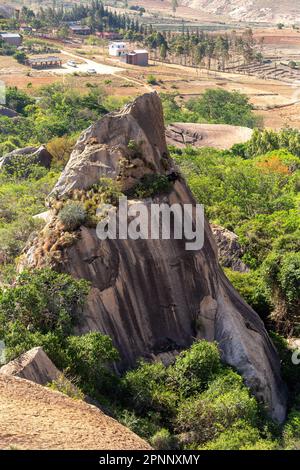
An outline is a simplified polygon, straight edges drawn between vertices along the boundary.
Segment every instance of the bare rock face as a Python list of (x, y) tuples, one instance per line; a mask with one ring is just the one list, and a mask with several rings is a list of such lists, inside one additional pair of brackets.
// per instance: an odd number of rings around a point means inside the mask
[[(264, 403), (270, 415), (282, 423), (285, 416), (286, 406), (285, 386), (281, 380), (279, 358), (259, 316), (248, 306), (234, 289), (223, 273), (218, 262), (218, 250), (209, 224), (205, 220), (205, 237), (204, 246), (201, 250), (187, 251), (185, 246), (186, 240), (98, 240), (95, 228), (81, 227), (78, 232), (78, 238), (73, 245), (65, 248), (59, 269), (76, 277), (89, 280), (92, 286), (78, 330), (79, 335), (91, 331), (99, 331), (110, 336), (122, 355), (120, 370), (134, 365), (137, 359), (142, 356), (151, 359), (155, 355), (174, 352), (190, 346), (196, 338), (217, 341), (224, 361), (237, 369), (258, 399)], [(52, 198), (66, 199), (73, 189), (87, 189), (98, 181), (105, 167), (105, 174), (122, 182), (123, 188), (129, 189), (147, 173), (171, 175), (171, 189), (166, 193), (147, 199), (148, 208), (152, 202), (197, 204), (183, 178), (177, 174), (168, 152), (165, 140), (162, 107), (157, 93), (151, 93), (140, 97), (121, 112), (108, 115), (89, 128), (80, 138), (66, 168), (51, 195)], [(139, 144), (138, 154), (132, 155), (127, 162), (126, 172), (120, 164), (131, 141)], [(34, 243), (28, 251), (27, 262), (28, 266), (35, 266)], [(139, 202), (133, 199), (132, 204)]]
[(15, 165), (18, 165), (18, 160), (22, 157), (26, 159), (31, 163), (40, 165), (48, 169), (50, 169), (52, 158), (51, 154), (47, 150), (43, 145), (38, 148), (34, 147), (27, 147), (20, 149), (15, 150), (3, 156), (0, 160), (0, 170), (6, 168), (8, 172), (13, 169)]
[(211, 228), (216, 242), (217, 243), (219, 260), (222, 266), (230, 268), (234, 271), (243, 272), (249, 272), (249, 268), (241, 259), (244, 253), (242, 248), (238, 241), (238, 237), (235, 233), (230, 231), (219, 225), (211, 224)]
[(25, 353), (18, 358), (1, 367), (0, 370), (0, 374), (15, 376), (26, 379), (41, 385), (45, 385), (57, 379), (61, 373), (59, 371), (48, 357), (41, 347), (36, 347)]

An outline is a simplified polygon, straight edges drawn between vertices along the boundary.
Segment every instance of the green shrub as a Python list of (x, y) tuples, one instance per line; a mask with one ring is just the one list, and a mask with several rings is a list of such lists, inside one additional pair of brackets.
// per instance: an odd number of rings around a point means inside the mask
[(242, 378), (237, 373), (230, 369), (224, 368), (214, 380), (210, 381), (208, 388), (202, 393), (183, 401), (179, 407), (175, 426), (177, 431), (184, 433), (186, 442), (190, 445), (196, 443), (203, 443), (216, 438), (221, 433), (238, 421), (242, 420), (253, 426), (257, 426), (259, 415), (259, 409), (255, 398), (250, 396), (249, 390), (244, 386)]
[(216, 123), (250, 127), (259, 127), (260, 119), (252, 112), (253, 108), (247, 96), (235, 91), (231, 92), (220, 89), (210, 89), (205, 91), (201, 98), (191, 99), (187, 104), (188, 109), (210, 122)]
[(73, 378), (71, 378), (62, 373), (60, 373), (57, 378), (47, 385), (50, 389), (61, 392), (62, 393), (68, 396), (73, 399), (78, 400), (84, 400), (84, 393), (79, 389), (78, 385), (78, 381)]
[(151, 85), (157, 85), (157, 80), (155, 76), (153, 75), (149, 75), (147, 78), (147, 83)]
[(142, 417), (138, 416), (135, 412), (127, 409), (119, 409), (114, 411), (114, 415), (117, 420), (125, 426), (141, 437), (150, 441), (151, 437), (157, 433), (161, 427), (160, 422), (160, 417), (158, 413), (152, 412), (147, 413), (147, 417)]
[(70, 372), (72, 375), (80, 378), (80, 384), (82, 389), (93, 396), (100, 394), (110, 393), (112, 389), (116, 388), (118, 382), (116, 376), (109, 370), (108, 365), (119, 359), (119, 355), (117, 351), (113, 346), (111, 338), (105, 336), (98, 332), (93, 332), (80, 336), (69, 336), (66, 340), (66, 348), (68, 359)]
[(263, 265), (263, 270), (266, 283), (270, 286), (275, 307), (272, 317), (277, 325), (278, 331), (292, 335), (297, 335), (300, 331), (300, 317), (299, 313), (300, 305), (300, 253), (292, 253), (285, 254), (271, 253), (266, 259)]
[(299, 450), (300, 448), (300, 412), (297, 410), (292, 410), (289, 414), (283, 430), (283, 437), (284, 447), (288, 449)]
[(132, 196), (137, 197), (143, 199), (153, 197), (164, 193), (168, 193), (171, 188), (171, 184), (167, 176), (163, 175), (155, 174), (147, 175), (134, 187)]
[(58, 219), (62, 222), (64, 226), (67, 231), (73, 231), (77, 229), (82, 225), (83, 225), (86, 219), (86, 211), (83, 204), (77, 202), (69, 201), (63, 206), (58, 215)]
[(276, 442), (261, 439), (261, 437), (258, 429), (253, 427), (244, 421), (239, 421), (223, 432), (214, 440), (199, 448), (199, 450), (249, 450), (253, 449), (262, 450), (274, 450), (276, 447)]
[(89, 285), (87, 281), (74, 279), (70, 276), (65, 274), (59, 274), (49, 269), (26, 271), (20, 274), (14, 286), (8, 289), (0, 291), (0, 330), (3, 338), (5, 338), (7, 326), (10, 323), (19, 322), (31, 332), (37, 331), (42, 333), (46, 333), (55, 331), (63, 335), (67, 335), (71, 333), (73, 325), (78, 321), (78, 314), (84, 303), (89, 290)]
[(173, 388), (184, 397), (189, 397), (205, 390), (212, 379), (220, 372), (221, 366), (219, 350), (216, 343), (210, 343), (206, 341), (197, 341), (187, 350), (182, 352), (177, 358), (174, 366), (169, 368), (168, 373), (168, 381)]
[(167, 371), (165, 366), (161, 362), (151, 363), (140, 362), (139, 366), (134, 370), (127, 372), (122, 381), (124, 389), (128, 402), (139, 413), (144, 413), (150, 410), (157, 412), (161, 412), (166, 418), (172, 416), (175, 411), (177, 399), (176, 394), (166, 387), (165, 384), (167, 377)]
[(245, 273), (238, 272), (227, 268), (228, 269), (224, 269), (226, 275), (235, 288), (240, 294), (243, 299), (264, 319), (268, 317), (272, 310), (271, 300), (262, 276), (260, 272), (256, 271), (253, 271)]
[(178, 443), (176, 439), (170, 432), (168, 429), (162, 428), (154, 434), (150, 440), (150, 442), (154, 449), (159, 450), (173, 450), (178, 448)]

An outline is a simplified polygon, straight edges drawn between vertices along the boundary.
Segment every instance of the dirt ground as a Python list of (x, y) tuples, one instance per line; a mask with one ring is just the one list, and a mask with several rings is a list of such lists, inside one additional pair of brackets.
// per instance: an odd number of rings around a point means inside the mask
[(113, 419), (107, 416), (98, 409), (80, 400), (76, 401), (60, 393), (19, 378), (0, 375), (0, 449), (37, 450), (149, 450), (150, 446), (136, 435)]

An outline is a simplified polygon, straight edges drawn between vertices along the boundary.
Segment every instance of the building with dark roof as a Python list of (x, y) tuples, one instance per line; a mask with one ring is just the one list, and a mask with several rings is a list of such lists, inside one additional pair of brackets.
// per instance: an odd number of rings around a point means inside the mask
[(40, 69), (49, 68), (54, 68), (61, 67), (62, 65), (62, 60), (58, 57), (53, 56), (50, 56), (46, 57), (40, 57), (27, 59), (26, 64), (33, 68), (42, 68)]

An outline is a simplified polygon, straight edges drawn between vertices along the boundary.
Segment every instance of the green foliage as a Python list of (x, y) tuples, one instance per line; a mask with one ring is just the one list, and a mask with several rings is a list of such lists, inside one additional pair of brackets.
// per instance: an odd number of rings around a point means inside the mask
[(62, 373), (60, 373), (56, 379), (51, 382), (48, 386), (49, 388), (53, 390), (58, 391), (66, 395), (75, 400), (83, 400), (84, 398), (84, 394), (79, 388), (77, 382), (79, 381), (77, 380), (69, 377)]
[(139, 198), (143, 199), (153, 197), (157, 195), (169, 192), (171, 188), (171, 184), (167, 176), (158, 174), (151, 174), (143, 177), (139, 183), (134, 187), (132, 195)]
[(30, 331), (38, 331), (44, 334), (51, 332), (57, 332), (57, 334), (65, 336), (71, 333), (73, 325), (76, 323), (80, 310), (82, 307), (89, 289), (88, 283), (83, 280), (77, 281), (70, 276), (63, 274), (59, 274), (49, 269), (34, 271), (24, 272), (19, 276), (14, 286), (0, 292), (0, 332), (5, 339), (5, 324), (18, 322), (24, 326)]
[(192, 396), (204, 390), (208, 384), (217, 374), (220, 370), (220, 356), (217, 345), (214, 343), (209, 343), (205, 341), (198, 341), (193, 344), (189, 350), (183, 352), (177, 357), (174, 365), (169, 372), (169, 382), (179, 395), (180, 394), (184, 397)]
[(143, 438), (149, 440), (160, 430), (160, 423), (159, 425), (160, 418), (158, 414), (153, 412), (147, 413), (147, 417), (142, 417), (138, 416), (135, 412), (122, 407), (114, 410), (114, 414), (115, 418), (125, 426)]
[(164, 428), (162, 428), (154, 434), (150, 440), (150, 442), (154, 449), (159, 450), (173, 450), (178, 448), (178, 443), (176, 438), (172, 435), (168, 429)]
[(97, 332), (92, 332), (82, 336), (71, 336), (66, 339), (66, 348), (68, 359), (68, 366), (73, 376), (80, 377), (80, 383), (83, 390), (93, 396), (103, 393), (109, 394), (117, 382), (117, 378), (108, 370), (107, 365), (119, 359), (119, 354), (112, 344), (111, 340), (108, 336), (104, 336)]
[(226, 124), (249, 127), (252, 128), (258, 126), (259, 122), (258, 118), (252, 112), (252, 106), (246, 96), (238, 92), (230, 92), (220, 89), (210, 89), (205, 91), (201, 98), (191, 99), (187, 104), (188, 109), (208, 122), (222, 124)]
[(278, 326), (278, 330), (293, 335), (298, 335), (300, 331), (300, 319), (299, 315), (300, 301), (300, 252), (282, 254), (272, 253), (266, 259), (263, 265), (263, 271), (267, 285), (269, 285), (274, 299), (275, 309), (272, 316)]
[(11, 109), (16, 111), (17, 112), (26, 116), (27, 112), (26, 108), (34, 103), (34, 100), (30, 97), (24, 92), (20, 90), (19, 91), (17, 87), (8, 87), (6, 90), (6, 106)]
[(59, 212), (58, 217), (60, 221), (64, 226), (67, 231), (73, 231), (77, 229), (82, 225), (83, 225), (86, 219), (87, 214), (83, 204), (76, 202), (68, 201)]
[(31, 168), (31, 174), (29, 178), (25, 180), (19, 180), (15, 174), (11, 175), (4, 174), (0, 175), (0, 264), (1, 262), (0, 272), (3, 270), (3, 266), (13, 262), (15, 258), (19, 256), (27, 241), (32, 232), (36, 231), (42, 226), (43, 222), (38, 219), (34, 219), (33, 216), (44, 211), (44, 201), (55, 183), (59, 175), (52, 171), (41, 170), (41, 174), (35, 174), (36, 166), (35, 169)]
[(283, 443), (285, 448), (289, 450), (300, 450), (300, 411), (293, 409), (289, 414), (283, 430)]
[(243, 299), (263, 318), (266, 319), (270, 314), (272, 309), (272, 305), (269, 293), (266, 286), (261, 274), (259, 271), (254, 271), (242, 273), (225, 268), (225, 273), (235, 288), (240, 294)]
[(183, 401), (179, 408), (176, 420), (176, 426), (177, 430), (188, 434), (190, 443), (202, 443), (213, 439), (219, 434), (241, 419), (254, 426), (257, 425), (258, 415), (258, 406), (256, 400), (250, 396), (249, 392), (243, 384), (241, 377), (231, 370), (225, 370), (213, 381), (211, 381), (206, 391), (196, 397)]
[(298, 129), (287, 128), (283, 129), (277, 133), (275, 131), (266, 129), (262, 130), (255, 129), (253, 134), (247, 146), (247, 154), (252, 157), (265, 154), (268, 152), (281, 149), (285, 149), (293, 155), (300, 156), (300, 133)]
[(282, 336), (274, 332), (270, 332), (271, 338), (278, 352), (280, 358), (281, 364), (281, 371), (284, 382), (287, 384), (290, 396), (290, 402), (293, 403), (300, 392), (300, 369), (299, 365), (293, 364), (292, 359), (293, 350), (288, 344), (287, 340)]
[(177, 398), (175, 393), (165, 387), (165, 382), (167, 378), (167, 372), (165, 367), (159, 362), (151, 364), (143, 362), (142, 361), (135, 370), (127, 372), (122, 381), (122, 383), (128, 401), (138, 413), (145, 413), (148, 411), (162, 412), (166, 415), (172, 415), (176, 405)]
[(153, 75), (149, 75), (147, 79), (147, 83), (151, 85), (157, 85), (157, 80), (155, 76)]
[(253, 427), (246, 422), (242, 420), (237, 422), (231, 427), (222, 433), (214, 440), (199, 448), (199, 450), (275, 450), (278, 445), (275, 441), (261, 439), (260, 434), (258, 429)]
[(21, 51), (16, 51), (13, 56), (20, 64), (25, 64), (26, 58), (27, 58), (25, 52)]

